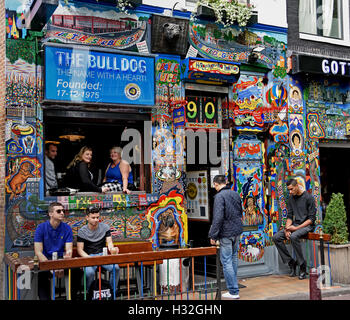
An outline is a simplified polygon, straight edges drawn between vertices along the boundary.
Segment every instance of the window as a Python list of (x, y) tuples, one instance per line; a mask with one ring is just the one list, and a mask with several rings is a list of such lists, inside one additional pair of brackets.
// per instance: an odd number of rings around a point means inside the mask
[[(54, 141), (59, 142), (57, 156), (54, 161), (58, 179), (58, 188), (66, 187), (64, 177), (67, 170), (67, 166), (83, 146), (87, 146), (91, 147), (93, 152), (90, 170), (93, 175), (93, 182), (97, 185), (101, 184), (105, 174), (106, 169), (111, 160), (109, 151), (111, 147), (116, 146), (125, 147), (133, 137), (126, 141), (122, 141), (121, 138), (125, 129), (135, 130), (140, 134), (141, 164), (134, 162), (130, 162), (135, 185), (138, 191), (142, 191), (151, 192), (150, 165), (144, 157), (144, 136), (150, 128), (144, 124), (150, 121), (150, 115), (146, 113), (141, 114), (129, 113), (122, 114), (120, 113), (97, 111), (74, 111), (51, 109), (45, 109), (44, 114), (44, 126), (45, 142)], [(83, 138), (80, 140), (72, 140), (62, 137), (68, 132), (81, 134)]]
[(332, 43), (332, 44), (350, 46), (349, 25), (349, 0), (299, 0), (299, 30), (301, 39)]

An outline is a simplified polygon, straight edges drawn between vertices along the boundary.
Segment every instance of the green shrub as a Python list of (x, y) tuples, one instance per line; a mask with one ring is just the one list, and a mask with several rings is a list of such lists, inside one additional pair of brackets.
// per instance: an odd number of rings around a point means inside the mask
[(344, 244), (348, 242), (348, 232), (347, 221), (346, 223), (347, 218), (346, 211), (343, 198), (343, 194), (339, 193), (333, 193), (330, 200), (329, 204), (326, 209), (326, 214), (325, 218), (323, 222), (324, 232), (332, 235), (331, 243), (336, 244)]

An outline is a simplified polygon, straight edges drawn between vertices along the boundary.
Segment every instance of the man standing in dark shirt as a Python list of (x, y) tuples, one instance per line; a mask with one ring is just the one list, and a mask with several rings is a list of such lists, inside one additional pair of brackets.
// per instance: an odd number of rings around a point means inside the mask
[(213, 220), (209, 232), (210, 244), (215, 245), (218, 239), (220, 243), (220, 260), (223, 266), (223, 271), (228, 292), (223, 294), (222, 297), (232, 299), (239, 299), (239, 289), (237, 277), (238, 261), (238, 252), (240, 237), (243, 230), (242, 221), (242, 203), (239, 194), (230, 189), (230, 187), (226, 185), (226, 179), (224, 175), (216, 175), (213, 180), (214, 188), (216, 189), (217, 193), (215, 197), (213, 208)]
[[(87, 210), (86, 217), (87, 221), (87, 225), (83, 226), (78, 232), (77, 239), (77, 251), (80, 256), (85, 257), (103, 255), (103, 249), (106, 245), (106, 243), (111, 254), (117, 254), (119, 251), (118, 247), (114, 247), (109, 226), (104, 223), (100, 223), (100, 213), (98, 208), (92, 208)], [(96, 265), (91, 267), (86, 267), (86, 288), (89, 289), (94, 279), (95, 271), (97, 267)], [(112, 289), (114, 285), (113, 265), (102, 265), (101, 267), (105, 269), (111, 273), (110, 282)], [(115, 263), (115, 271), (116, 277), (115, 284), (115, 288), (117, 288), (119, 277), (119, 266)]]
[[(298, 263), (300, 267), (299, 279), (305, 279), (306, 275), (306, 262), (304, 258), (301, 246), (300, 238), (307, 234), (309, 232), (313, 231), (316, 215), (316, 208), (314, 198), (307, 192), (302, 190), (298, 184), (296, 179), (291, 179), (287, 181), (287, 187), (290, 195), (288, 203), (288, 213), (285, 228), (276, 233), (273, 237), (273, 240), (284, 263), (288, 263), (290, 270), (290, 276), (296, 276), (296, 267)], [(291, 257), (284, 243), (286, 239), (291, 241), (291, 243), (296, 255), (296, 261)]]

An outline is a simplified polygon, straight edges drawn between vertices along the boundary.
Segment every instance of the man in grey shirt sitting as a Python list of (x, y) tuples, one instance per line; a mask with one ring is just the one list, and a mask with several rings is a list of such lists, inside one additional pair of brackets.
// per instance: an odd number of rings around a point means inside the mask
[(57, 147), (55, 144), (51, 143), (47, 143), (45, 146), (45, 183), (46, 191), (51, 190), (49, 189), (57, 188), (58, 186), (55, 170), (55, 167), (53, 161), (56, 158), (57, 154)]
[[(308, 233), (313, 231), (316, 217), (316, 208), (314, 198), (307, 192), (301, 189), (296, 179), (291, 179), (287, 181), (287, 188), (289, 191), (290, 196), (288, 202), (288, 213), (285, 227), (273, 236), (273, 240), (280, 255), (284, 263), (288, 263), (290, 270), (290, 276), (296, 276), (296, 267), (298, 263), (300, 267), (299, 279), (301, 280), (306, 278), (306, 262), (303, 255), (300, 239), (302, 237)], [(290, 240), (296, 255), (296, 262), (290, 255), (284, 243), (284, 240)]]
[[(109, 226), (107, 224), (99, 222), (100, 218), (100, 212), (99, 208), (93, 207), (88, 209), (86, 213), (87, 224), (78, 230), (77, 241), (77, 252), (81, 257), (98, 256), (103, 254), (103, 248), (107, 246), (111, 254), (117, 254), (119, 251), (118, 247), (114, 247)], [(90, 267), (86, 267), (86, 288), (89, 289), (94, 279), (95, 271), (98, 266), (92, 266)], [(111, 273), (110, 282), (111, 288), (114, 288), (114, 282), (113, 265), (102, 265), (101, 267)], [(117, 288), (119, 279), (119, 266), (115, 263), (115, 288)]]

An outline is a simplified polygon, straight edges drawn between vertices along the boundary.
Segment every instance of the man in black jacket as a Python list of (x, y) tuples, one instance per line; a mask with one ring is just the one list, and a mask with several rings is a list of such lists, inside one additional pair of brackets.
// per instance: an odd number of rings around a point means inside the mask
[(238, 247), (240, 236), (243, 231), (242, 220), (242, 203), (239, 194), (231, 190), (226, 184), (226, 179), (224, 175), (216, 175), (213, 181), (214, 187), (218, 193), (215, 196), (213, 208), (213, 221), (209, 232), (210, 244), (215, 245), (218, 239), (220, 243), (220, 259), (222, 264), (228, 292), (222, 295), (222, 298), (239, 299), (239, 290), (237, 277), (238, 257)]
[[(316, 217), (316, 208), (314, 199), (309, 193), (301, 189), (296, 179), (291, 179), (287, 181), (287, 188), (289, 191), (290, 196), (288, 202), (288, 210), (287, 219), (285, 227), (273, 236), (273, 240), (284, 263), (288, 263), (290, 270), (290, 276), (294, 277), (296, 274), (296, 267), (298, 263), (300, 267), (299, 280), (305, 279), (306, 275), (306, 264), (301, 247), (300, 238), (313, 230)], [(284, 243), (285, 239), (290, 240), (296, 256), (297, 261), (294, 260), (289, 253)]]

